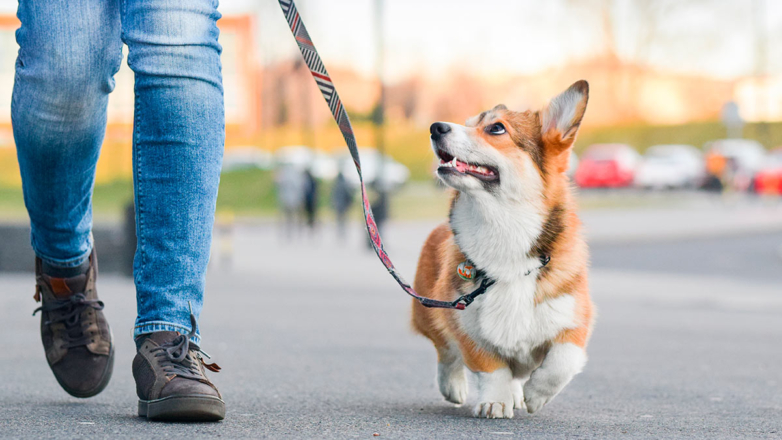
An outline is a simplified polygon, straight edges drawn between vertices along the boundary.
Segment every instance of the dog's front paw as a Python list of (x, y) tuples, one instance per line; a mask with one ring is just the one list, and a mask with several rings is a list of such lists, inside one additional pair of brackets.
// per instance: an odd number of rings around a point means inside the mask
[(513, 402), (479, 402), (474, 409), (474, 416), (480, 418), (513, 418), (514, 415), (513, 410)]
[(440, 391), (446, 401), (459, 405), (463, 404), (466, 401), (468, 389), (468, 384), (466, 379), (463, 374), (462, 376), (453, 377), (448, 382), (440, 384)]
[(459, 405), (463, 404), (466, 400), (468, 392), (468, 384), (464, 368), (461, 364), (454, 366), (440, 364), (438, 367), (438, 375), (437, 379), (440, 391), (446, 401)]
[(524, 392), (524, 403), (528, 412), (528, 413), (532, 414), (536, 412), (541, 409), (544, 405), (550, 401), (553, 396), (543, 394), (538, 392), (531, 388), (525, 387)]

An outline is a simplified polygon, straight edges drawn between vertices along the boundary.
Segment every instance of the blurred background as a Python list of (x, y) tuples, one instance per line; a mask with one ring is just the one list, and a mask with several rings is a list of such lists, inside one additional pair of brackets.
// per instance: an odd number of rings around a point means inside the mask
[[(782, 360), (782, 150), (782, 2), (774, 0), (348, 0), (332, 1), (296, 0), (301, 14), (353, 121), (372, 203), (389, 253), (402, 273), (411, 281), (425, 236), (448, 215), (449, 193), (436, 182), (428, 128), (435, 120), (462, 123), (469, 117), (501, 103), (514, 110), (536, 109), (580, 78), (590, 82), (590, 100), (568, 171), (574, 182), (592, 260), (591, 291), (600, 311), (587, 369), (531, 423), (492, 425), (499, 429), (620, 437), (630, 432), (642, 436), (740, 437), (749, 428), (753, 438), (782, 432), (782, 388), (778, 367)], [(474, 434), (468, 411), (443, 404), (433, 382), (434, 350), (408, 330), (409, 301), (368, 248), (357, 191), (357, 177), (338, 129), (304, 63), (275, 0), (221, 0), (221, 36), (227, 127), (225, 154), (202, 326), (205, 347), (229, 373), (216, 378), (233, 411), (218, 432), (228, 437), (259, 436), (345, 437), (380, 433), (405, 438)], [(49, 393), (30, 395), (28, 384), (46, 382), (48, 392), (57, 389), (37, 347), (37, 319), (32, 319), (33, 259), (10, 121), (15, 55), (16, 1), (0, 0), (0, 334), (15, 334), (1, 343), (17, 367), (0, 386), (9, 432), (24, 436), (21, 426), (36, 426), (52, 417)], [(133, 114), (133, 73), (123, 64), (110, 100), (108, 129), (98, 167), (94, 196), (95, 238), (101, 265), (101, 294), (117, 337), (118, 365), (129, 365), (133, 351), (129, 333), (135, 314), (134, 285), (129, 277), (135, 244), (132, 206), (131, 141)], [(132, 411), (133, 383), (128, 374), (118, 374), (96, 406), (57, 405), (59, 428), (73, 437), (87, 434), (72, 421), (91, 417), (118, 424), (133, 423), (112, 414)]]
[[(433, 157), (428, 145), (428, 125), (439, 120), (459, 122), (500, 102), (519, 110), (537, 108), (577, 79), (586, 78), (591, 84), (590, 105), (576, 146), (571, 171), (578, 186), (688, 191), (700, 188), (778, 196), (782, 186), (782, 58), (782, 3), (768, 0), (581, 0), (472, 2), (352, 0), (333, 2), (301, 0), (298, 4), (355, 125), (371, 181), (382, 175), (389, 181), (375, 188), (390, 194), (388, 216), (399, 219), (443, 216), (448, 202), (433, 186)], [(328, 209), (334, 180), (341, 171), (352, 190), (357, 182), (340, 135), (285, 26), (276, 1), (223, 0), (220, 21), (227, 123), (225, 166), (218, 207), (221, 217), (270, 217), (292, 203), (275, 191), (275, 171), (285, 168), (308, 169), (318, 183), (317, 205)], [(108, 131), (97, 172), (95, 209), (97, 219), (117, 220), (131, 194), (131, 133), (133, 106), (133, 73), (123, 64), (110, 100)], [(3, 219), (24, 219), (9, 111), (16, 55), (14, 1), (0, 5), (0, 214)], [(319, 220), (335, 217), (325, 208), (316, 214)], [(634, 191), (629, 199), (647, 198)]]
[[(553, 0), (549, 2), (498, 0), (486, 3), (462, 1), (354, 0), (331, 2), (300, 0), (298, 5), (355, 126), (371, 200), (380, 228), (410, 227), (424, 232), (446, 216), (450, 195), (433, 177), (435, 162), (429, 143), (428, 125), (437, 120), (460, 122), (501, 102), (515, 110), (537, 109), (579, 78), (588, 79), (591, 89), (589, 107), (571, 157), (570, 175), (577, 188), (588, 238), (649, 238), (735, 233), (777, 233), (782, 225), (782, 3), (769, 0)], [(227, 125), (225, 156), (217, 210), (213, 266), (230, 270), (246, 233), (271, 234), (280, 243), (306, 249), (326, 239), (367, 249), (358, 193), (358, 179), (340, 134), (289, 33), (276, 1), (224, 0), (220, 22)], [(135, 239), (133, 233), (131, 138), (133, 115), (133, 72), (123, 63), (109, 104), (108, 129), (98, 167), (94, 197), (95, 235), (111, 256), (105, 259), (102, 270), (130, 274)], [(0, 271), (28, 271), (33, 266), (27, 238), (27, 222), (10, 122), (10, 107), (16, 52), (14, 3), (0, 5), (0, 233), (6, 245), (0, 249)], [(767, 270), (779, 270), (782, 251), (778, 240), (764, 240)], [(727, 258), (712, 269), (740, 271), (743, 265)], [(386, 241), (420, 244), (424, 237), (401, 235)]]

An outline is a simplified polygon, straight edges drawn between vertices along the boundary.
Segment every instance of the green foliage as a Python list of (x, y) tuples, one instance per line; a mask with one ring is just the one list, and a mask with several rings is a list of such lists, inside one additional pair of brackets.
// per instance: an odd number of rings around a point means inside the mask
[(19, 221), (26, 220), (26, 210), (25, 212), (23, 197), (21, 188), (15, 187), (0, 187), (0, 220), (17, 220)]
[[(245, 169), (222, 173), (217, 205), (218, 214), (233, 214), (243, 216), (270, 216), (277, 212), (278, 208), (274, 178), (274, 171), (255, 169)], [(318, 206), (321, 211), (319, 216), (323, 217), (328, 215), (326, 211), (330, 209), (331, 182), (319, 181), (318, 190)], [(353, 205), (360, 206), (357, 202)]]
[(96, 185), (93, 194), (93, 201), (94, 211), (99, 214), (121, 212), (128, 204), (133, 202), (134, 193), (133, 192), (133, 181), (124, 179), (115, 181), (111, 183)]
[[(96, 219), (103, 219), (108, 218), (119, 219), (126, 205), (133, 201), (133, 186), (131, 180), (118, 180), (111, 183), (95, 186), (93, 194), (93, 211)], [(27, 215), (24, 204), (22, 189), (15, 186), (13, 187), (0, 187), (0, 220), (27, 221)]]
[(242, 215), (272, 214), (277, 207), (274, 184), (274, 173), (271, 171), (255, 169), (245, 169), (225, 172), (221, 175), (221, 179), (217, 205), (218, 212), (226, 212)]

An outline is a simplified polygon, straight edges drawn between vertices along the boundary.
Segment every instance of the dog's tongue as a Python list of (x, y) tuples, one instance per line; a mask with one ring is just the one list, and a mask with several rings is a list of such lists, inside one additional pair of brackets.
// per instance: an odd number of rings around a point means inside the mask
[(455, 168), (456, 168), (458, 172), (463, 173), (467, 171), (469, 167), (468, 164), (462, 162), (458, 160), (455, 160)]

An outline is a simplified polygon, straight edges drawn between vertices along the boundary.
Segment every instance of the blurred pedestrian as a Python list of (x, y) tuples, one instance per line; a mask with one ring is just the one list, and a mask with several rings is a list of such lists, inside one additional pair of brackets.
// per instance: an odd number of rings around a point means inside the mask
[(735, 192), (741, 190), (741, 176), (739, 167), (738, 163), (734, 157), (727, 158), (727, 159), (725, 168), (723, 172), (723, 184), (725, 188), (731, 192)]
[(344, 176), (341, 169), (336, 177), (332, 188), (331, 201), (336, 214), (337, 232), (338, 238), (343, 239), (346, 237), (346, 232), (347, 214), (354, 200), (354, 192), (352, 187)]
[(303, 193), (304, 197), (304, 208), (307, 225), (312, 233), (316, 227), (318, 204), (318, 182), (312, 173), (311, 169), (307, 168), (304, 172), (304, 189)]
[(133, 166), (137, 247), (134, 264), (138, 311), (133, 334), (137, 354), (131, 366), (138, 396), (138, 414), (150, 419), (203, 421), (223, 419), (226, 410), (221, 395), (205, 374), (205, 367), (217, 371), (217, 367), (203, 362), (197, 323), (202, 307), (224, 142), (224, 108), (217, 21), (220, 17), (216, 1), (112, 0), (48, 1), (19, 0), (17, 14), (22, 26), (15, 32), (19, 48), (11, 107), (13, 130), (36, 258), (36, 299), (41, 302), (41, 337), (48, 363), (62, 389), (74, 396), (84, 398), (97, 395), (106, 387), (113, 373), (115, 345), (96, 287), (98, 265), (92, 237), (92, 194), (97, 161), (106, 129), (108, 96), (115, 86), (114, 75), (121, 66), (123, 42), (128, 46), (128, 64), (135, 74), (135, 114), (133, 138)]
[(283, 216), (282, 220), (283, 224), (284, 235), (289, 238), (293, 237), (298, 226), (298, 217), (303, 209), (304, 203), (305, 181), (304, 174), (293, 165), (284, 165), (278, 169), (275, 181), (276, 185), (278, 202)]

